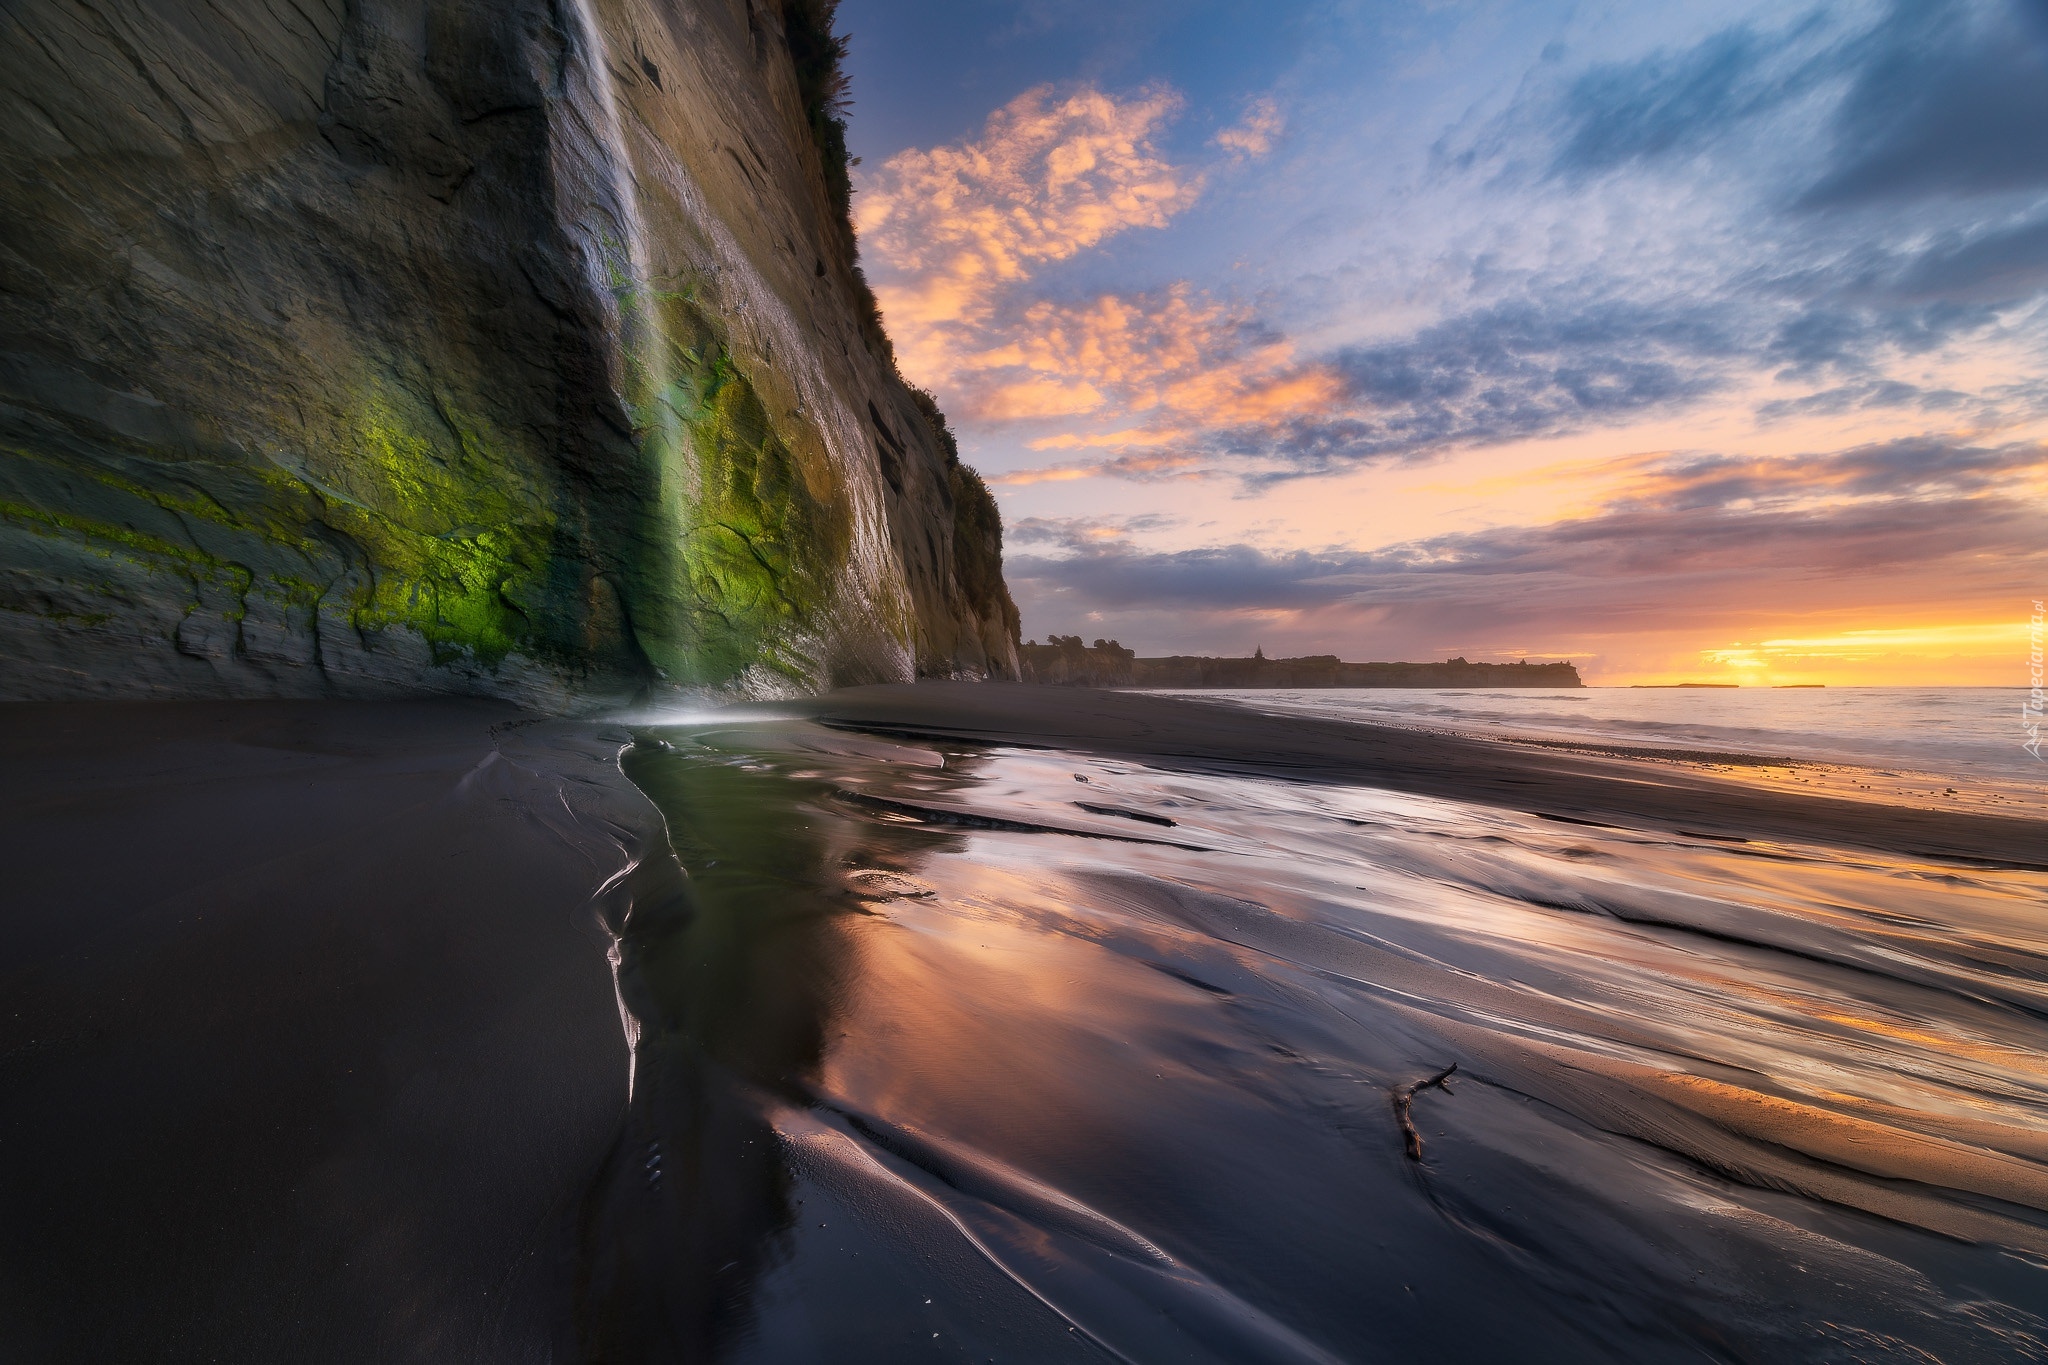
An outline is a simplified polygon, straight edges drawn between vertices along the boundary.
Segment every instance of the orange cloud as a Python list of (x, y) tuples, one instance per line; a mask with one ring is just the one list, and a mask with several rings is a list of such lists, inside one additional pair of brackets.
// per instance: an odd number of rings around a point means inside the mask
[(1097, 410), (1104, 402), (1102, 393), (1084, 380), (1070, 381), (1062, 379), (1032, 378), (996, 387), (977, 406), (977, 415), (991, 420), (1010, 420), (1078, 415)]
[[(1202, 431), (1268, 424), (1339, 401), (1342, 385), (1329, 368), (1303, 362), (1248, 309), (1178, 284), (1157, 293), (1071, 303), (1031, 297), (1034, 275), (1131, 229), (1164, 227), (1202, 193), (1203, 174), (1167, 161), (1155, 144), (1183, 101), (1159, 86), (1124, 100), (1089, 88), (1058, 98), (1048, 87), (1029, 91), (992, 115), (977, 139), (899, 154), (861, 182), (857, 220), (878, 293), (905, 372), (943, 394), (949, 406), (970, 422), (1040, 422), (1065, 427), (1032, 442), (1033, 448), (1125, 450), (1183, 443)], [(1238, 160), (1265, 153), (1284, 125), (1276, 104), (1262, 99), (1213, 143)], [(1054, 466), (1012, 483), (1091, 477), (1098, 472), (1157, 478), (1167, 467)]]
[(1007, 486), (1028, 486), (1040, 483), (1072, 481), (1097, 477), (1100, 472), (1099, 466), (1054, 466), (1017, 471), (988, 477), (986, 481), (992, 485)]
[(978, 323), (1000, 289), (1028, 278), (1040, 265), (1065, 260), (1127, 229), (1164, 226), (1199, 197), (1203, 176), (1167, 162), (1153, 141), (1183, 104), (1178, 94), (1158, 86), (1125, 101), (1089, 88), (1060, 99), (1045, 87), (1027, 92), (992, 114), (978, 140), (899, 154), (862, 182), (856, 219), (865, 247), (877, 265), (878, 292), (900, 350), (920, 377), (935, 381), (951, 371), (951, 358), (962, 353), (953, 326)]
[(1252, 102), (1239, 124), (1218, 133), (1213, 140), (1214, 144), (1241, 160), (1258, 158), (1268, 153), (1274, 141), (1284, 129), (1285, 121), (1274, 101), (1269, 98), (1261, 98)]
[(1035, 450), (1064, 450), (1102, 448), (1128, 448), (1165, 444), (1185, 434), (1146, 428), (1131, 427), (1097, 433), (1063, 433), (1026, 442), (1027, 448)]
[(1161, 393), (1161, 404), (1177, 412), (1204, 417), (1213, 426), (1265, 425), (1300, 413), (1328, 408), (1343, 396), (1340, 378), (1327, 367), (1294, 363), (1291, 346), (1279, 343), (1244, 358), (1244, 364), (1219, 367), (1183, 378)]
[(1125, 455), (1106, 462), (1101, 466), (1102, 472), (1116, 477), (1146, 481), (1167, 478), (1201, 478), (1206, 476), (1200, 467), (1201, 461), (1194, 455)]
[(1207, 476), (1198, 458), (1192, 455), (1154, 454), (1150, 455), (1127, 455), (1093, 464), (1050, 466), (1011, 472), (989, 478), (988, 483), (1007, 486), (1027, 486), (1048, 482), (1063, 482), (1099, 477), (1113, 477), (1145, 482), (1173, 479), (1199, 479)]
[(1017, 322), (1015, 341), (974, 358), (977, 365), (1013, 365), (1046, 374), (1082, 374), (1131, 395), (1125, 405), (1137, 411), (1157, 404), (1156, 385), (1170, 376), (1192, 372), (1227, 350), (1238, 350), (1233, 334), (1251, 321), (1248, 315), (1207, 299), (1197, 301), (1188, 285), (1177, 285), (1157, 299), (1130, 299), (1108, 294), (1080, 307), (1039, 301), (1025, 309)]
[[(1157, 296), (1129, 298), (1107, 294), (1081, 306), (1038, 302), (1022, 310), (1010, 341), (965, 359), (963, 367), (986, 375), (1022, 371), (1067, 384), (1086, 383), (1113, 396), (1107, 416), (1124, 419), (1150, 413), (1150, 421), (1105, 432), (1068, 432), (1033, 443), (1036, 449), (1156, 445), (1186, 436), (1189, 429), (1260, 425), (1339, 401), (1342, 381), (1329, 368), (1297, 361), (1291, 343), (1266, 336), (1250, 310), (1205, 297), (1182, 283)], [(993, 404), (976, 402), (978, 415), (997, 416)]]

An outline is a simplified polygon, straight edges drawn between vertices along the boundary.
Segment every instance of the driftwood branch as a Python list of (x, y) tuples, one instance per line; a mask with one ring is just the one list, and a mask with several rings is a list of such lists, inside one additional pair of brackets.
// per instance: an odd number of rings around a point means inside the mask
[(1393, 1104), (1404, 1139), (1406, 1152), (1409, 1159), (1420, 1162), (1422, 1156), (1422, 1139), (1412, 1120), (1411, 1111), (1413, 1099), (1419, 1092), (1432, 1088), (1440, 1088), (1450, 1093), (1447, 1081), (1458, 1070), (1455, 1062), (1424, 1080), (1393, 1088), (1392, 1094)]

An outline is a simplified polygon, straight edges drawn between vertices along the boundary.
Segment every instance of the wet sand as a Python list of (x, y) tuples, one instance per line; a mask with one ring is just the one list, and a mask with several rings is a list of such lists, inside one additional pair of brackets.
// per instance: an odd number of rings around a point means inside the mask
[(592, 1278), (619, 1359), (1327, 1362), (2048, 1361), (2048, 878), (2001, 859), (1997, 836), (2038, 837), (2030, 821), (1982, 834), (1966, 819), (1759, 796), (1682, 767), (1286, 719), (1127, 693), (923, 686), (650, 720), (625, 769), (668, 816), (693, 900), (635, 921), (626, 938), (628, 1000), (649, 1028), (625, 1151), (599, 1198), (610, 1256)]
[(451, 700), (404, 703), (15, 704), (0, 708), (5, 884), (0, 911), (0, 1356), (7, 1361), (518, 1361), (574, 1358), (572, 1299), (581, 1201), (616, 1134), (626, 1099), (628, 1053), (593, 893), (661, 836), (659, 818), (617, 772), (618, 731), (540, 721), (503, 707)]
[(849, 689), (777, 710), (817, 717), (822, 723), (883, 734), (1030, 746), (1133, 760), (1170, 769), (1327, 782), (1441, 797), (1599, 825), (1694, 832), (1725, 839), (1813, 842), (1999, 867), (2048, 868), (2048, 819), (1996, 813), (1934, 811), (1765, 789), (1680, 766), (1753, 761), (1754, 756), (1643, 749), (1635, 760), (1339, 721), (1263, 714), (1237, 707), (1136, 692), (1009, 685), (928, 684)]
[(465, 702), (16, 705), (0, 709), (6, 889), (0, 930), (0, 1359), (328, 1361), (1411, 1360), (2048, 1359), (2047, 945), (2038, 926), (2048, 822), (1766, 793), (1687, 768), (1113, 692), (927, 683), (696, 716), (624, 730)]

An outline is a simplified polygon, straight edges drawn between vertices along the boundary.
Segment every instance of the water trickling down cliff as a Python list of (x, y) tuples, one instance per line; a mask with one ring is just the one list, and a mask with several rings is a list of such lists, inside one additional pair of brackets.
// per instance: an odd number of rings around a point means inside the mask
[(0, 695), (349, 695), (457, 689), (548, 703), (623, 697), (664, 685), (775, 692), (928, 674), (1015, 674), (1015, 615), (1000, 577), (1000, 521), (928, 401), (900, 381), (856, 270), (831, 111), (830, 4), (809, 0), (381, 0), (274, 6), (252, 0), (31, 0), (9, 7), (0, 59), (0, 551)]

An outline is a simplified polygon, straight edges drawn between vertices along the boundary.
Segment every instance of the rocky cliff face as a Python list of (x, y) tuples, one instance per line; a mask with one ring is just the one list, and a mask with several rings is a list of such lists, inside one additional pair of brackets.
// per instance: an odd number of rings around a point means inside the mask
[(1000, 528), (984, 488), (958, 464), (940, 418), (897, 378), (855, 272), (851, 238), (820, 158), (818, 94), (802, 89), (790, 42), (815, 65), (819, 0), (25, 0), (7, 7), (0, 73), (0, 695), (317, 695), (460, 689), (549, 704), (630, 696), (651, 685), (778, 692), (931, 673), (1015, 675), (1015, 617), (1000, 579)]

